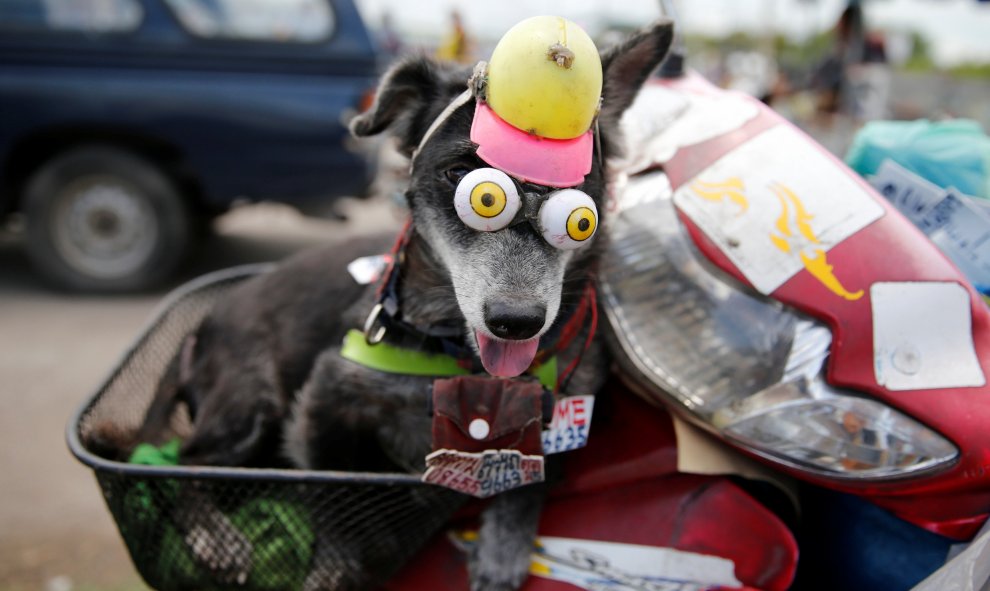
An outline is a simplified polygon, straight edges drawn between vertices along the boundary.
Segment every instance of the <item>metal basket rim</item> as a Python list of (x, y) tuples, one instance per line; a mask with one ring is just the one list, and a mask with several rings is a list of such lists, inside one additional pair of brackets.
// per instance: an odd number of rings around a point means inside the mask
[(198, 291), (226, 281), (245, 278), (271, 271), (277, 263), (256, 263), (222, 269), (199, 276), (175, 288), (163, 297), (135, 338), (121, 354), (106, 376), (72, 414), (66, 427), (66, 441), (71, 453), (78, 461), (96, 471), (146, 478), (216, 479), (246, 481), (262, 480), (295, 483), (351, 483), (401, 485), (424, 485), (417, 476), (399, 473), (380, 473), (281, 469), (202, 466), (152, 466), (132, 464), (110, 460), (93, 454), (82, 443), (79, 431), (82, 418), (97, 402), (103, 391), (107, 388), (150, 333), (179, 301)]

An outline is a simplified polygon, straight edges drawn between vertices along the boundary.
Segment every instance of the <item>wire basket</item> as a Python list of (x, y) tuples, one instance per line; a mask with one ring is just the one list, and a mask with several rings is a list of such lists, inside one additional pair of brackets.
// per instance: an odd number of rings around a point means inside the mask
[[(147, 328), (125, 354), (93, 396), (79, 408), (68, 426), (67, 437), (72, 454), (93, 469), (100, 488), (138, 571), (149, 586), (161, 591), (227, 589), (269, 591), (295, 589), (351, 590), (375, 587), (397, 571), (447, 520), (465, 498), (461, 494), (421, 483), (415, 475), (184, 466), (145, 466), (106, 459), (84, 445), (97, 425), (124, 433), (136, 432), (171, 359), (187, 335), (196, 329), (218, 299), (239, 282), (269, 270), (271, 265), (251, 265), (212, 273), (190, 282), (168, 296)], [(188, 434), (191, 424), (183, 409), (172, 418), (176, 437)]]

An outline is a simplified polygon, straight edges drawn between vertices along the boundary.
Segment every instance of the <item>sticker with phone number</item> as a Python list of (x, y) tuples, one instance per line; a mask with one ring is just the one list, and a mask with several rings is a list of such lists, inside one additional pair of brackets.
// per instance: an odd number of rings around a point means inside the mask
[(594, 396), (574, 396), (562, 398), (556, 401), (549, 429), (542, 431), (542, 442), (544, 454), (550, 454), (564, 452), (584, 447), (588, 441), (594, 404)]
[(458, 450), (440, 449), (426, 456), (427, 469), (420, 480), (424, 482), (441, 486), (480, 498), (485, 498), (520, 486), (544, 481), (544, 458), (538, 455), (526, 455), (516, 450), (507, 449), (489, 450), (479, 453), (463, 452)]

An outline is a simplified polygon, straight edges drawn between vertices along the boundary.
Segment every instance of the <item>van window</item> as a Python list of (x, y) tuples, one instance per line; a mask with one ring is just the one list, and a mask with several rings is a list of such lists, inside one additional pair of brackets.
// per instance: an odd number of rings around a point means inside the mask
[(334, 15), (326, 0), (167, 0), (183, 26), (192, 33), (200, 37), (282, 42), (313, 42), (323, 40), (330, 36), (334, 27)]
[(141, 8), (137, 0), (0, 0), (0, 30), (53, 31), (69, 31), (89, 33), (115, 33), (132, 31), (139, 26), (142, 16)]

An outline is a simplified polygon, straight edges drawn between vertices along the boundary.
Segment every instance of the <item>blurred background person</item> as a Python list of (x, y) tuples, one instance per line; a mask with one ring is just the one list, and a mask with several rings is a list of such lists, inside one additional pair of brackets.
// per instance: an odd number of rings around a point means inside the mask
[(450, 27), (444, 36), (437, 50), (436, 54), (439, 59), (447, 60), (465, 64), (472, 61), (473, 52), (473, 41), (465, 29), (461, 13), (455, 9), (450, 13)]
[(832, 46), (830, 52), (815, 70), (812, 79), (812, 87), (816, 93), (816, 104), (821, 121), (832, 125), (836, 116), (850, 117), (859, 122), (887, 117), (891, 74), (887, 64), (884, 35), (880, 32), (867, 30), (861, 0), (850, 0), (839, 17), (833, 30)]

